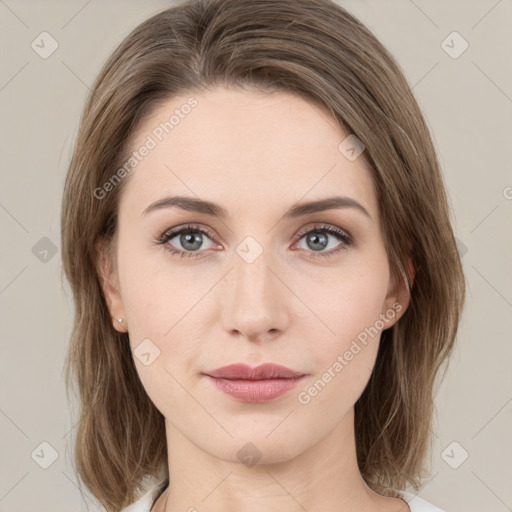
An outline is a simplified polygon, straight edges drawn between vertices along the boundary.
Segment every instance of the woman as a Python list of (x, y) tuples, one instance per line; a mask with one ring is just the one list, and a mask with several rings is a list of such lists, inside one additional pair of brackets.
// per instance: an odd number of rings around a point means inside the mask
[(428, 473), (423, 464), (429, 449), (435, 379), (452, 350), (464, 301), (465, 284), (438, 160), (424, 118), (397, 63), (366, 27), (338, 5), (326, 0), (190, 0), (155, 15), (134, 29), (108, 59), (87, 100), (65, 186), (62, 210), (62, 249), (64, 270), (74, 293), (76, 314), (67, 364), (67, 380), (77, 382), (81, 406), (75, 449), (76, 470), (83, 483), (109, 511), (242, 510), (440, 511), (404, 489), (408, 484), (418, 491)]

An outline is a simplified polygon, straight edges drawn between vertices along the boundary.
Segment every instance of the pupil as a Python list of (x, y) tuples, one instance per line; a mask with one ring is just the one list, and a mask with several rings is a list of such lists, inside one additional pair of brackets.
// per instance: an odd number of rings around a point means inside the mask
[[(199, 249), (202, 244), (201, 237), (200, 239), (200, 234), (196, 233), (189, 233), (185, 234), (182, 234), (180, 242), (182, 243), (183, 247), (190, 249), (191, 250), (195, 250)], [(191, 243), (193, 246), (194, 242), (198, 243), (194, 247), (187, 246), (187, 244)]]
[[(326, 234), (317, 235), (313, 234), (308, 236), (308, 246), (310, 241), (313, 241), (313, 245), (309, 246), (314, 250), (318, 250), (322, 249), (326, 247), (328, 242)], [(321, 239), (321, 244), (320, 246), (316, 245), (315, 246)]]

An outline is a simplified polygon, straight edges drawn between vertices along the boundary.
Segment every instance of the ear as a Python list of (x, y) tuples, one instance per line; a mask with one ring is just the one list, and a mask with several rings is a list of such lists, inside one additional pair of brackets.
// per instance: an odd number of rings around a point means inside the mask
[(101, 237), (96, 244), (96, 253), (97, 257), (96, 264), (99, 277), (107, 305), (108, 306), (114, 328), (119, 332), (127, 332), (127, 325), (124, 308), (120, 292), (119, 282), (117, 274), (116, 266), (114, 262), (110, 244), (114, 242)]
[(410, 303), (412, 286), (414, 282), (415, 272), (411, 257), (409, 256), (406, 263), (405, 274), (397, 280), (390, 280), (386, 298), (384, 304), (384, 309), (381, 313), (386, 316), (389, 320), (386, 324), (386, 329), (393, 326), (403, 315), (407, 309)]

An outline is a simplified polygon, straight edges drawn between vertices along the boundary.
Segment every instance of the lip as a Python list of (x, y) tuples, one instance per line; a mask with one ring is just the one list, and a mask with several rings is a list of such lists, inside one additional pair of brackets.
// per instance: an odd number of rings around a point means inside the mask
[(272, 363), (264, 363), (254, 368), (244, 364), (239, 363), (222, 367), (215, 370), (204, 373), (214, 384), (216, 388), (225, 393), (240, 401), (258, 403), (270, 401), (284, 394), (294, 388), (298, 383), (306, 374)]
[(251, 380), (276, 379), (287, 378), (294, 378), (304, 376), (305, 374), (277, 364), (271, 363), (263, 363), (256, 367), (252, 367), (242, 363), (234, 363), (205, 373), (205, 374), (215, 378)]

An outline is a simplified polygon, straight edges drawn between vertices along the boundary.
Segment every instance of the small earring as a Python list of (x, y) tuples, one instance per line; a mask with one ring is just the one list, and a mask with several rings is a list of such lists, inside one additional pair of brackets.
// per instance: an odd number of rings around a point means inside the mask
[(119, 317), (120, 318), (113, 318), (114, 327), (117, 331), (118, 329), (119, 328), (115, 326), (119, 326), (120, 329), (122, 329), (122, 332), (126, 332), (126, 327), (123, 327), (127, 324), (126, 323), (123, 318)]

